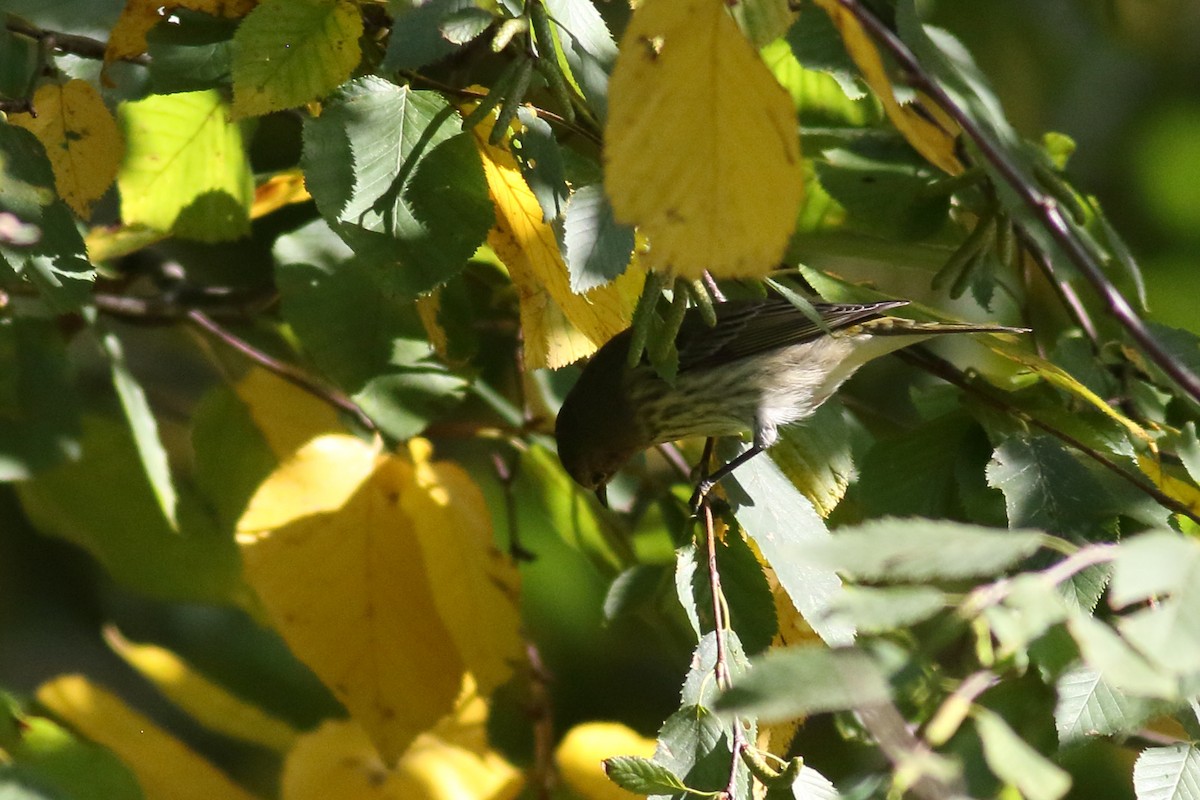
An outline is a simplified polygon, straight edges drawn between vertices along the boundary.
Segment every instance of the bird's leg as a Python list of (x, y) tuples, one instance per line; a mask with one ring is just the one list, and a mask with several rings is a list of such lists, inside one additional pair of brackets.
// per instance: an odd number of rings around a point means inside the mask
[[(756, 442), (748, 449), (709, 475), (702, 477), (698, 483), (690, 500), (690, 505), (693, 511), (697, 511), (704, 500), (713, 487), (740, 466), (766, 449), (765, 447)], [(709, 444), (713, 441), (710, 437)]]

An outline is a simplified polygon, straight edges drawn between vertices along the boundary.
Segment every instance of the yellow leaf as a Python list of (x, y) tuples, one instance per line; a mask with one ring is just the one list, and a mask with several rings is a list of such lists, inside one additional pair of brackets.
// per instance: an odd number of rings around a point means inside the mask
[(38, 700), (85, 737), (111, 750), (134, 772), (147, 800), (258, 800), (152, 721), (129, 707), (119, 698), (80, 675), (66, 675), (42, 684), (36, 694)]
[(53, 170), (58, 194), (81, 217), (89, 217), (91, 205), (104, 194), (115, 178), (122, 158), (123, 142), (115, 121), (95, 88), (83, 80), (71, 80), (64, 85), (48, 84), (41, 86), (34, 95), (33, 106), (39, 115), (35, 118), (26, 113), (12, 114), (8, 119), (12, 124), (29, 129), (39, 140), (45, 149)]
[(153, 683), (168, 698), (202, 725), (220, 733), (282, 752), (290, 749), (298, 733), (292, 726), (233, 694), (199, 672), (173, 652), (154, 645), (131, 643), (114, 630), (106, 630), (105, 637), (111, 648), (136, 670)]
[(639, 796), (619, 787), (607, 778), (603, 768), (603, 759), (624, 755), (651, 757), (655, 751), (655, 740), (645, 738), (623, 724), (608, 722), (590, 722), (575, 726), (563, 738), (555, 752), (555, 762), (565, 783), (576, 793), (587, 800), (631, 800)]
[(489, 234), (488, 243), (508, 269), (519, 296), (525, 363), (531, 368), (564, 366), (586, 356), (629, 325), (645, 277), (643, 272), (631, 268), (611, 283), (579, 295), (571, 292), (568, 275), (553, 228), (542, 220), (542, 210), (509, 150), (487, 144), (490, 127), (487, 120), (473, 130), (482, 158), (489, 191), (496, 208), (496, 226)]
[(519, 795), (523, 782), (520, 772), (487, 745), (484, 724), (487, 708), (477, 697), (452, 717), (417, 738), (390, 770), (359, 725), (352, 721), (329, 721), (317, 730), (301, 738), (285, 762), (281, 784), (281, 800), (485, 800), (509, 800)]
[(253, 195), (253, 176), (244, 150), (241, 128), (228, 118), (228, 107), (217, 90), (164, 95), (153, 95), (141, 101), (123, 103), (120, 111), (127, 138), (127, 153), (118, 175), (122, 220), (127, 224), (141, 224), (163, 231), (172, 230), (206, 242), (234, 238), (249, 231), (248, 211)]
[(1193, 484), (1175, 477), (1167, 473), (1158, 459), (1147, 455), (1138, 455), (1137, 461), (1140, 468), (1163, 493), (1183, 504), (1194, 513), (1200, 514), (1200, 488)]
[(518, 587), (519, 575), (511, 561), (494, 548), (490, 518), (482, 493), (467, 473), (454, 463), (430, 461), (431, 447), (425, 439), (413, 439), (409, 444), (418, 491), (409, 491), (401, 496), (401, 507), (413, 519), (429, 582), (436, 588), (434, 598), (440, 614), (481, 693), (487, 695), (511, 676), (512, 668), (521, 656), (522, 642), (519, 633)]
[(864, 78), (881, 102), (889, 119), (910, 144), (928, 161), (949, 174), (956, 175), (964, 170), (954, 152), (958, 128), (934, 103), (923, 102), (920, 109), (900, 103), (896, 98), (881, 57), (873, 41), (852, 13), (837, 0), (815, 0), (825, 10), (841, 34), (845, 48), (857, 65)]
[(172, 9), (185, 8), (217, 16), (236, 18), (243, 16), (253, 8), (257, 0), (127, 0), (121, 15), (110, 33), (104, 59), (106, 65), (114, 61), (138, 56), (145, 52), (147, 45), (146, 36), (154, 26), (165, 18)]
[(359, 39), (363, 34), (362, 16), (357, 4), (343, 0), (264, 0), (241, 24), (235, 36), (232, 69), (233, 93), (233, 112), (239, 117), (259, 115), (303, 105), (320, 98), (348, 79), (361, 59)]
[(723, 0), (646, 0), (634, 13), (624, 35), (610, 84), (608, 118), (605, 131), (606, 186), (617, 220), (638, 225), (651, 242), (646, 265), (696, 280), (707, 269), (716, 277), (758, 277), (777, 267), (793, 229), (802, 198), (804, 181), (796, 119), (791, 100), (732, 21)]
[(251, 219), (257, 219), (288, 205), (306, 202), (312, 199), (306, 188), (303, 173), (299, 170), (288, 170), (275, 175), (256, 187), (250, 214)]
[(255, 366), (235, 386), (236, 393), (247, 407), (254, 422), (262, 433), (273, 453), (280, 459), (290, 456), (308, 441), (322, 434), (344, 431), (344, 427), (338, 421), (337, 413), (329, 404), (266, 370)]
[(312, 440), (268, 478), (257, 491), (238, 526), (246, 579), (256, 590), (271, 619), (295, 655), (312, 669), (364, 728), (388, 763), (394, 762), (416, 736), (452, 710), (467, 673), (463, 660), (439, 613), (413, 521), (402, 507), (406, 494), (423, 491), (416, 484), (413, 467), (401, 459), (379, 454), (375, 448), (349, 436), (329, 435)]
[(430, 293), (418, 296), (415, 305), (418, 317), (429, 341), (434, 350), (441, 359), (448, 360), (448, 338), (445, 330), (438, 318), (441, 306), (441, 287), (437, 287)]

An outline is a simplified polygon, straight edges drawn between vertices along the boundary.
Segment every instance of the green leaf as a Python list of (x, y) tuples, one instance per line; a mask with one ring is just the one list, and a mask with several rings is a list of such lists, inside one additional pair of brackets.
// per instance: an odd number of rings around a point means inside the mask
[(1172, 677), (1131, 647), (1117, 632), (1107, 625), (1081, 613), (1072, 613), (1067, 616), (1067, 628), (1078, 646), (1086, 665), (1101, 674), (1104, 680), (1120, 691), (1141, 697), (1175, 700), (1179, 691), (1176, 682)]
[(394, 20), (381, 70), (388, 72), (418, 68), (443, 58), (458, 49), (459, 45), (442, 34), (443, 27), (459, 14), (476, 7), (473, 0), (432, 0), (416, 5), (407, 0), (390, 0), (388, 9)]
[(593, 288), (607, 284), (624, 273), (632, 255), (634, 244), (634, 229), (616, 221), (602, 186), (594, 185), (578, 188), (567, 203), (564, 222), (565, 255), (573, 291), (581, 294)]
[(761, 48), (783, 35), (791, 26), (796, 16), (788, 0), (748, 0), (730, 8), (734, 19), (755, 48)]
[(1197, 800), (1200, 796), (1200, 748), (1187, 742), (1168, 746), (1148, 748), (1141, 753), (1134, 765), (1133, 780), (1137, 800)]
[(1030, 645), (1045, 634), (1051, 627), (1064, 621), (1068, 612), (1068, 605), (1059, 589), (1038, 575), (1022, 574), (1013, 578), (1005, 584), (1005, 594), (1002, 602), (984, 609), (984, 617), (999, 643), (998, 653), (1001, 658), (1012, 656), (1022, 658)]
[(606, 117), (608, 77), (617, 54), (617, 47), (603, 18), (591, 0), (545, 0), (570, 73), (570, 77), (579, 86), (591, 109), (601, 121)]
[(455, 45), (463, 45), (475, 39), (487, 29), (496, 19), (491, 12), (476, 6), (468, 6), (448, 15), (439, 26), (439, 31), (446, 40)]
[(1060, 742), (1066, 744), (1091, 736), (1102, 736), (1135, 732), (1160, 709), (1157, 705), (1121, 692), (1105, 680), (1099, 672), (1086, 666), (1076, 666), (1060, 676), (1056, 683), (1057, 702), (1054, 711), (1055, 723)]
[(363, 77), (341, 87), (327, 103), (320, 117), (305, 122), (303, 164), (309, 188), (323, 216), (365, 261), (385, 268), (389, 283), (409, 295), (427, 291), (458, 272), (483, 241), (495, 218), (478, 153), (467, 134), (460, 133), (458, 117), (441, 96), (397, 86), (376, 77)]
[(109, 361), (113, 384), (134, 440), (141, 465), (158, 505), (171, 529), (178, 530), (177, 508), (178, 498), (172, 478), (166, 450), (160, 440), (157, 421), (150, 407), (140, 383), (130, 370), (126, 362), (121, 341), (111, 330), (97, 328), (96, 332), (102, 349)]
[[(806, 764), (801, 769), (790, 789), (790, 795), (780, 792), (778, 796), (782, 799), (786, 798), (790, 800), (837, 800), (841, 796), (832, 782), (819, 772)], [(774, 787), (768, 790), (768, 800), (774, 800), (772, 793)]]
[[(18, 297), (26, 291), (21, 284), (27, 281), (35, 287), (45, 308), (56, 313), (76, 312), (89, 300), (95, 273), (87, 259), (86, 250), (70, 209), (57, 196), (53, 174), (41, 143), (28, 131), (12, 125), (0, 125), (0, 213), (12, 215), (14, 231), (6, 237), (0, 237), (0, 289), (9, 289)], [(45, 311), (18, 300), (11, 305), (17, 314), (41, 313)]]
[(1043, 543), (1044, 535), (1035, 531), (1002, 531), (964, 524), (941, 521), (913, 519), (883, 519), (841, 529), (828, 540), (807, 544), (802, 555), (811, 563), (851, 574), (863, 580), (894, 581), (952, 580), (997, 574), (1035, 552)]
[[(716, 540), (716, 560), (722, 593), (729, 611), (730, 623), (748, 653), (758, 653), (769, 646), (777, 630), (776, 612), (773, 597), (762, 567), (747, 543), (737, 531), (729, 530), (724, 540)], [(681, 594), (680, 598), (698, 636), (714, 629), (712, 595), (706, 555), (693, 545), (681, 549), (678, 554), (677, 587)]]
[[(668, 718), (660, 730), (657, 749), (653, 760), (671, 774), (681, 778), (681, 782), (690, 789), (671, 792), (666, 795), (674, 800), (694, 797), (693, 793), (717, 793), (727, 785), (731, 761), (731, 751), (728, 728), (716, 715), (705, 707), (686, 704)], [(740, 792), (737, 796), (745, 796), (745, 789), (748, 785), (748, 774), (739, 761)]]
[[(831, 540), (827, 529), (811, 504), (782, 473), (771, 459), (759, 457), (750, 460), (723, 482), (739, 523), (748, 537), (754, 541), (767, 563), (771, 566), (795, 607), (824, 641), (833, 645), (850, 643), (854, 632), (827, 619), (825, 612), (842, 587), (841, 581), (833, 570), (813, 563), (807, 556), (809, 547)], [(721, 449), (722, 456), (729, 458), (729, 450)]]
[(688, 788), (667, 768), (647, 758), (631, 756), (616, 756), (604, 760), (604, 769), (609, 778), (619, 786), (631, 792), (642, 795), (659, 794), (672, 794), (678, 792), (687, 792)]
[(566, 169), (562, 151), (548, 123), (542, 119), (529, 107), (523, 105), (516, 111), (523, 129), (512, 138), (512, 152), (529, 187), (537, 198), (543, 213), (543, 221), (549, 222), (562, 216), (570, 194), (566, 178)]
[[(47, 790), (46, 797), (67, 798), (74, 800), (141, 800), (143, 794), (137, 780), (125, 765), (106, 749), (76, 737), (49, 719), (38, 717), (22, 717), (20, 721), (20, 739), (14, 743), (5, 742), (6, 757), (0, 767), (0, 797), (9, 797), (8, 788), (22, 783), (28, 788), (38, 787)], [(30, 797), (43, 797), (39, 793)]]
[(1140, 535), (1121, 544), (1116, 558), (1109, 600), (1117, 608), (1152, 600), (1146, 607), (1120, 617), (1118, 626), (1124, 636), (1143, 652), (1169, 669), (1182, 674), (1200, 672), (1200, 545), (1191, 539), (1166, 531)]
[(233, 112), (239, 116), (254, 116), (298, 106), (321, 98), (349, 78), (361, 57), (358, 40), (363, 34), (362, 19), (357, 5), (346, 0), (265, 0), (244, 18), (235, 36), (232, 72), (234, 93)]
[(230, 530), (220, 530), (203, 503), (181, 488), (178, 507), (179, 532), (170, 529), (141, 467), (137, 448), (126, 426), (107, 418), (84, 416), (81, 459), (55, 467), (16, 487), (27, 517), (40, 532), (70, 541), (90, 552), (118, 584), (156, 598), (228, 604), (242, 598), (239, 555)]
[(972, 712), (976, 728), (983, 746), (984, 757), (992, 771), (1005, 782), (1015, 786), (1027, 800), (1058, 800), (1071, 788), (1071, 778), (1065, 771), (1048, 760), (1019, 737), (998, 714), (978, 706)]
[(317, 221), (279, 239), (275, 250), (278, 261), (308, 258), (318, 263), (281, 263), (276, 273), (284, 317), (318, 366), (347, 392), (387, 434), (399, 439), (412, 437), (461, 398), (467, 383), (436, 360), (410, 300), (389, 287), (387, 276), (352, 256), (338, 263), (348, 252), (335, 240), (325, 223)]
[(1195, 422), (1189, 421), (1183, 428), (1178, 449), (1178, 454), (1192, 480), (1200, 486), (1200, 440), (1197, 436)]
[(780, 431), (780, 440), (770, 449), (770, 457), (793, 485), (811, 502), (822, 517), (827, 518), (843, 498), (856, 472), (856, 457), (864, 452), (870, 439), (862, 425), (835, 399), (822, 405), (803, 425), (789, 426)]
[(906, 628), (932, 617), (946, 607), (948, 601), (944, 593), (932, 587), (910, 586), (875, 588), (848, 586), (839, 594), (830, 607), (828, 613), (836, 623), (865, 634), (881, 633)]
[(816, 162), (818, 180), (831, 196), (848, 211), (850, 227), (881, 237), (914, 240), (928, 238), (945, 225), (949, 206), (949, 196), (943, 193), (931, 193), (928, 188), (935, 178), (934, 168), (915, 154), (910, 146), (898, 137), (885, 139), (861, 138), (849, 147), (826, 150), (822, 161)]
[(890, 689), (882, 673), (864, 652), (851, 648), (831, 649), (821, 646), (805, 646), (774, 650), (753, 662), (753, 668), (717, 700), (716, 707), (719, 711), (757, 716), (760, 722), (780, 722), (811, 714), (848, 710), (889, 701)]
[(77, 459), (80, 454), (79, 436), (81, 431), (78, 402), (70, 373), (65, 349), (53, 321), (30, 318), (0, 318), (0, 362), (7, 366), (0, 373), (0, 481), (26, 480), (41, 470), (49, 468), (66, 459)]
[(147, 35), (147, 52), (151, 60), (149, 70), (151, 88), (155, 94), (200, 91), (230, 82), (233, 56), (233, 37), (238, 25), (235, 21), (193, 12), (183, 9), (174, 9), (171, 14), (179, 20), (177, 24), (157, 24)]
[(959, 516), (957, 473), (977, 428), (974, 422), (963, 413), (953, 413), (936, 418), (900, 435), (879, 440), (866, 454), (861, 462), (861, 474), (853, 495), (871, 515), (908, 515), (938, 517)]
[(1014, 527), (1035, 527), (1061, 534), (1074, 534), (1090, 539), (1105, 538), (1097, 534), (1122, 514), (1152, 523), (1166, 524), (1168, 513), (1141, 493), (1107, 475), (1102, 476), (1085, 465), (1059, 441), (1048, 436), (1016, 436), (1005, 441), (996, 450), (992, 461), (987, 468), (988, 484), (1004, 492), (1010, 525)]
[[(689, 671), (685, 679), (681, 694), (683, 705), (695, 705), (711, 708), (719, 690), (714, 678), (717, 657), (717, 635), (710, 631), (702, 636), (692, 655)], [(750, 666), (737, 633), (733, 631), (726, 631), (723, 640), (726, 657), (726, 667), (731, 678), (735, 681), (747, 672)]]
[(638, 609), (645, 607), (657, 595), (665, 580), (665, 567), (655, 564), (638, 564), (623, 571), (611, 582), (604, 601), (604, 616), (606, 621), (610, 622), (634, 613)]
[(167, 95), (153, 95), (141, 101), (121, 104), (120, 114), (129, 147), (117, 178), (120, 191), (122, 220), (127, 224), (142, 224), (160, 231), (171, 231), (206, 243), (239, 238), (249, 232), (249, 208), (254, 196), (253, 175), (244, 150), (241, 127), (229, 120), (229, 108), (216, 89)]
[(211, 390), (199, 403), (192, 416), (191, 444), (194, 455), (194, 480), (199, 491), (208, 499), (222, 528), (232, 532), (256, 490), (278, 464), (278, 460), (244, 404), (233, 390), (223, 384)]
[(807, 69), (826, 73), (833, 77), (849, 99), (858, 100), (866, 97), (866, 93), (858, 81), (859, 71), (843, 43), (841, 37), (828, 14), (815, 12), (803, 15), (787, 32), (786, 40), (799, 62)]

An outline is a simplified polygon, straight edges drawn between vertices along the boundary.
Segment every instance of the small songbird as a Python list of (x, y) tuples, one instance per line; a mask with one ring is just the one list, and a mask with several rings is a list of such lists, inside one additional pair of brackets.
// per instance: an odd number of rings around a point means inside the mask
[(560, 461), (573, 479), (605, 500), (605, 485), (632, 456), (654, 445), (694, 436), (714, 437), (753, 432), (753, 446), (700, 483), (693, 503), (733, 469), (777, 442), (779, 428), (812, 415), (863, 363), (942, 333), (1020, 333), (1025, 329), (986, 324), (918, 322), (884, 313), (908, 303), (900, 300), (858, 304), (814, 304), (824, 329), (785, 299), (731, 300), (716, 306), (717, 323), (710, 327), (697, 309), (689, 309), (677, 334), (678, 372), (673, 384), (661, 378), (645, 358), (632, 369), (627, 365), (631, 331), (622, 331), (592, 357), (561, 407), (555, 428)]

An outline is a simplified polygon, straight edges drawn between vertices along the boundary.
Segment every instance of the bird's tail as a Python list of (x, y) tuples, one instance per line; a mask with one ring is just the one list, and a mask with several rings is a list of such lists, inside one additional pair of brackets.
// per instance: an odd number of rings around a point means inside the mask
[(927, 322), (898, 317), (885, 316), (862, 322), (858, 327), (864, 332), (877, 336), (900, 335), (928, 335), (960, 333), (1022, 334), (1031, 332), (1029, 328), (982, 323)]

